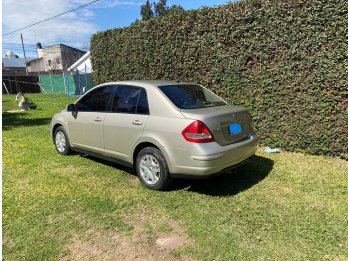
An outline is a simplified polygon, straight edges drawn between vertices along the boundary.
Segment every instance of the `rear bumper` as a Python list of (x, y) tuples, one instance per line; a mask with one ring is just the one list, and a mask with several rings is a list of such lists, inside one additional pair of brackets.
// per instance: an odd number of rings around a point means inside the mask
[(224, 146), (221, 146), (215, 142), (199, 144), (192, 144), (193, 148), (189, 150), (171, 149), (166, 148), (169, 156), (171, 160), (170, 169), (173, 177), (180, 177), (182, 176), (196, 178), (203, 178), (220, 172), (227, 169), (232, 168), (244, 162), (256, 152), (257, 146), (260, 138), (256, 135), (252, 135), (249, 139), (236, 143)]

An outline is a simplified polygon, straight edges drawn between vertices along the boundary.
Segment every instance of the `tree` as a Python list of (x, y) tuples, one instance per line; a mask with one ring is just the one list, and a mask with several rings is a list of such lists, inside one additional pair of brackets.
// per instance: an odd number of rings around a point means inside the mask
[(138, 24), (140, 22), (137, 18), (135, 21), (130, 24), (130, 26), (132, 26)]
[(50, 67), (50, 71), (52, 71), (54, 73), (59, 70), (59, 69), (61, 62), (60, 58), (58, 57), (54, 57), (53, 60), (48, 60), (48, 66)]
[(175, 13), (181, 14), (185, 12), (185, 10), (182, 6), (178, 5), (172, 5), (171, 7), (167, 9), (167, 12), (168, 14)]
[(163, 16), (167, 14), (168, 12), (168, 6), (167, 8), (166, 3), (167, 1), (165, 0), (161, 0), (157, 3), (152, 4), (154, 5), (154, 11), (156, 12), (154, 12), (156, 16)]
[[(185, 12), (185, 10), (182, 6), (178, 5), (173, 5), (170, 7), (167, 6), (167, 0), (160, 0), (151, 4), (149, 0), (147, 0), (145, 4), (141, 5), (141, 14), (142, 20), (148, 20), (154, 17), (157, 17), (164, 16), (170, 13), (181, 13)], [(154, 9), (151, 8), (153, 7)]]
[(152, 6), (149, 0), (147, 0), (145, 4), (141, 5), (141, 14), (142, 20), (149, 20), (154, 17), (154, 13), (152, 9)]

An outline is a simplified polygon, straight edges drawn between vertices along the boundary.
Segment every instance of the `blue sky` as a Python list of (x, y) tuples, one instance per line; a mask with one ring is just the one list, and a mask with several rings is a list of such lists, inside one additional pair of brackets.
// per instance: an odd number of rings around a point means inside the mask
[[(27, 56), (32, 57), (36, 57), (35, 45), (38, 41), (45, 47), (59, 43), (63, 43), (80, 49), (87, 50), (89, 45), (90, 38), (92, 34), (98, 31), (103, 31), (108, 29), (127, 26), (136, 20), (140, 18), (140, 6), (146, 0), (100, 0), (99, 2), (74, 12), (72, 12), (54, 19), (6, 36), (2, 36), (2, 50), (3, 56), (10, 49), (22, 58), (23, 54), (20, 38), (21, 32), (23, 35)], [(2, 9), (3, 7), (2, 35), (12, 31), (77, 7), (92, 1), (90, 0), (60, 0), (56, 1), (50, 0), (3, 0)], [(216, 6), (230, 2), (227, 0), (186, 1), (180, 0), (168, 0), (166, 5), (170, 6), (174, 4), (180, 5), (187, 10), (199, 8), (203, 6)]]
[[(98, 24), (100, 25), (100, 29), (103, 30), (118, 27), (128, 26), (131, 23), (136, 19), (140, 19), (140, 5), (136, 6), (125, 6), (117, 7), (109, 9), (96, 9), (95, 12), (98, 18)], [(199, 8), (203, 6), (215, 6), (223, 4), (229, 1), (225, 0), (209, 0), (203, 1), (195, 0), (191, 1), (175, 0), (167, 1), (167, 5), (170, 6), (174, 4), (180, 5), (186, 9), (186, 10), (195, 9)], [(145, 1), (133, 1), (138, 3), (142, 3)]]

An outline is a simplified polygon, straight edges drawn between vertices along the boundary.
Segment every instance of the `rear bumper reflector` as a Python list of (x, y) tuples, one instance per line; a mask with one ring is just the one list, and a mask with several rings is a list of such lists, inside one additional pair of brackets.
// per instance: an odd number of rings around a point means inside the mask
[(218, 159), (223, 157), (223, 154), (215, 154), (217, 155), (203, 156), (191, 156), (191, 159), (201, 161), (209, 161)]

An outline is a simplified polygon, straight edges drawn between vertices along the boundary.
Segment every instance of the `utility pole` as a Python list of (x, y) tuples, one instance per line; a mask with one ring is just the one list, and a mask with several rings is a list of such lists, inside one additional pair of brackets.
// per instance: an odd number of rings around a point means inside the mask
[(24, 56), (25, 62), (26, 75), (28, 76), (27, 63), (26, 55), (24, 46), (22, 32), (21, 35), (21, 39)]

